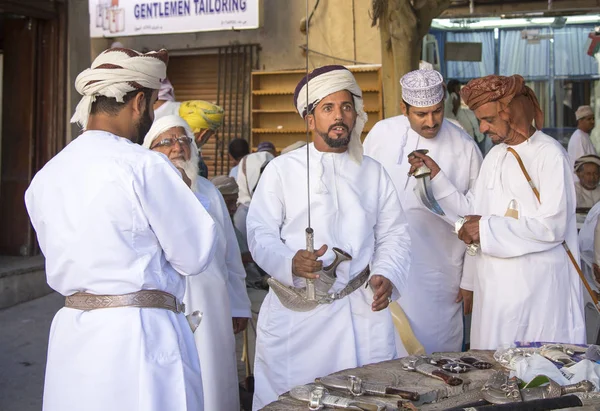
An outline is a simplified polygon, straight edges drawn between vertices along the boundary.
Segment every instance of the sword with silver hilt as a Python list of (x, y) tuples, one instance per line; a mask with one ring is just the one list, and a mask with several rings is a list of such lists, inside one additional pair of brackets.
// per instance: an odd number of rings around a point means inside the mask
[(425, 358), (416, 356), (409, 356), (400, 359), (403, 369), (409, 371), (414, 371), (419, 373), (442, 381), (448, 385), (455, 386), (462, 384), (463, 380), (446, 372), (435, 366), (428, 363)]
[(347, 376), (328, 376), (316, 379), (315, 382), (329, 388), (347, 391), (354, 396), (370, 395), (379, 396), (394, 396), (413, 401), (418, 401), (420, 397), (419, 393), (415, 392), (407, 391), (380, 383), (369, 382), (359, 377), (352, 375)]
[(309, 410), (313, 411), (320, 410), (324, 408), (344, 409), (364, 411), (384, 411), (388, 408), (385, 403), (372, 400), (367, 400), (330, 395), (328, 390), (324, 387), (318, 386), (303, 385), (292, 388), (289, 393), (291, 397), (304, 403), (308, 403)]
[[(306, 27), (306, 57), (306, 113), (305, 117), (306, 135), (307, 176), (307, 212), (308, 216), (307, 221), (307, 227), (305, 231), (306, 241), (306, 250), (312, 253), (314, 252), (314, 231), (311, 226), (311, 211), (310, 188), (310, 152), (309, 148), (310, 142), (310, 133), (306, 116), (308, 116), (309, 102), (309, 66), (309, 24), (310, 20), (309, 15), (309, 9), (308, 0), (306, 0), (306, 19), (305, 23)], [(306, 289), (306, 299), (309, 301), (317, 301), (315, 286), (314, 283), (314, 279), (305, 279)]]
[[(421, 167), (417, 168), (412, 175), (416, 178), (417, 182), (414, 191), (424, 206), (434, 213), (445, 217), (445, 213), (435, 198), (431, 186), (431, 170), (424, 163)], [(423, 154), (430, 152), (426, 149), (416, 149), (408, 155), (409, 158), (416, 152)]]

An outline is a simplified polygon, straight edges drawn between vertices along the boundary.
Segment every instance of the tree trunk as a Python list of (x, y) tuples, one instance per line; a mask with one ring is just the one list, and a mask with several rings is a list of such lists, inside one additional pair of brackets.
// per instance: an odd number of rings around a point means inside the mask
[(390, 117), (400, 114), (401, 89), (399, 81), (402, 76), (410, 71), (418, 69), (420, 60), (422, 39), (427, 33), (432, 21), (436, 17), (450, 5), (450, 0), (373, 0), (373, 25), (379, 23), (382, 52), (382, 85), (384, 92), (384, 117)]

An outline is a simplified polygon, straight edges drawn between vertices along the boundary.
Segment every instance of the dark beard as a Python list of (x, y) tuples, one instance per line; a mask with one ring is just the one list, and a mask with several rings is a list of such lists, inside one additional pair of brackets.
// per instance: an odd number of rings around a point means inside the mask
[[(341, 123), (338, 123), (331, 125), (326, 133), (317, 130), (317, 132), (321, 137), (326, 144), (331, 148), (340, 148), (348, 146), (351, 138), (351, 132), (345, 124)], [(330, 138), (328, 135), (331, 130), (336, 127), (343, 127), (348, 132), (348, 136), (344, 138)]]
[(136, 125), (136, 133), (134, 137), (135, 138), (134, 143), (141, 145), (143, 144), (144, 139), (146, 135), (149, 131), (153, 123), (153, 120), (150, 115), (150, 110), (147, 106), (141, 118)]

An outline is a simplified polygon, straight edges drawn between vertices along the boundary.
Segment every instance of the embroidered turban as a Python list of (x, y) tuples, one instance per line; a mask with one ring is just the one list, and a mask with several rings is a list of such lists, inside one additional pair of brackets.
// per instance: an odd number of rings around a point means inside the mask
[(201, 100), (184, 101), (179, 108), (179, 115), (186, 120), (194, 133), (197, 133), (205, 129), (216, 130), (222, 126), (224, 115), (224, 111), (220, 106)]
[(544, 118), (537, 99), (532, 89), (526, 86), (523, 78), (519, 75), (515, 75), (507, 77), (494, 75), (484, 77), (472, 80), (460, 90), (462, 98), (471, 110), (475, 110), (485, 104), (491, 102), (497, 102), (499, 106), (498, 111), (503, 119), (509, 122), (512, 128), (526, 138), (529, 134), (529, 128), (534, 119), (536, 128), (541, 129), (543, 125)]
[[(348, 146), (348, 152), (351, 159), (359, 164), (362, 162), (363, 150), (361, 139), (361, 135), (368, 118), (364, 108), (364, 104), (361, 90), (353, 75), (348, 69), (343, 66), (337, 65), (328, 65), (316, 69), (311, 72), (300, 81), (295, 90), (294, 97), (294, 103), (301, 117), (305, 118), (308, 113), (309, 115), (322, 99), (333, 93), (345, 90), (352, 94), (357, 115), (356, 123), (351, 135), (350, 142)], [(307, 96), (307, 87), (308, 89), (308, 99)]]
[(180, 164), (174, 164), (174, 165), (183, 169), (192, 183), (191, 187), (194, 192), (197, 188), (196, 181), (198, 177), (198, 170), (199, 158), (198, 149), (194, 139), (194, 135), (185, 120), (176, 115), (168, 115), (155, 120), (152, 126), (143, 141), (142, 146), (149, 149), (157, 138), (163, 133), (173, 128), (180, 127), (184, 129), (185, 135), (191, 139), (190, 148), (190, 159)]
[(421, 69), (412, 71), (406, 74), (401, 78), (400, 83), (402, 87), (402, 99), (411, 106), (418, 107), (428, 107), (433, 106), (441, 102), (445, 96), (445, 91), (442, 74), (434, 70)]
[(275, 151), (276, 149), (273, 143), (269, 141), (263, 141), (265, 142), (260, 142), (257, 147), (257, 150), (258, 152), (263, 151)]
[(97, 96), (104, 96), (114, 98), (119, 102), (123, 102), (124, 95), (132, 91), (144, 88), (159, 90), (161, 79), (166, 78), (166, 69), (168, 61), (168, 53), (164, 49), (157, 52), (151, 52), (144, 54), (130, 49), (120, 48), (113, 48), (104, 51), (95, 59), (90, 68), (85, 70), (76, 77), (75, 86), (77, 90), (83, 97), (77, 106), (70, 122), (79, 124), (84, 130), (87, 126), (88, 120), (91, 107)]
[(210, 181), (216, 186), (216, 188), (220, 191), (222, 195), (231, 195), (239, 193), (239, 189), (235, 179), (231, 177), (223, 175), (213, 177)]

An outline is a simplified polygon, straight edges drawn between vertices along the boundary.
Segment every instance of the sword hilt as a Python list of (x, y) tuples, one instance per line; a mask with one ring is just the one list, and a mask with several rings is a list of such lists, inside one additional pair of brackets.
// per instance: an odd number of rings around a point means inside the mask
[[(307, 227), (305, 231), (306, 239), (306, 250), (312, 253), (314, 252), (314, 231), (311, 227)], [(313, 279), (306, 279), (306, 296), (307, 300), (312, 301), (316, 301), (316, 292)]]

